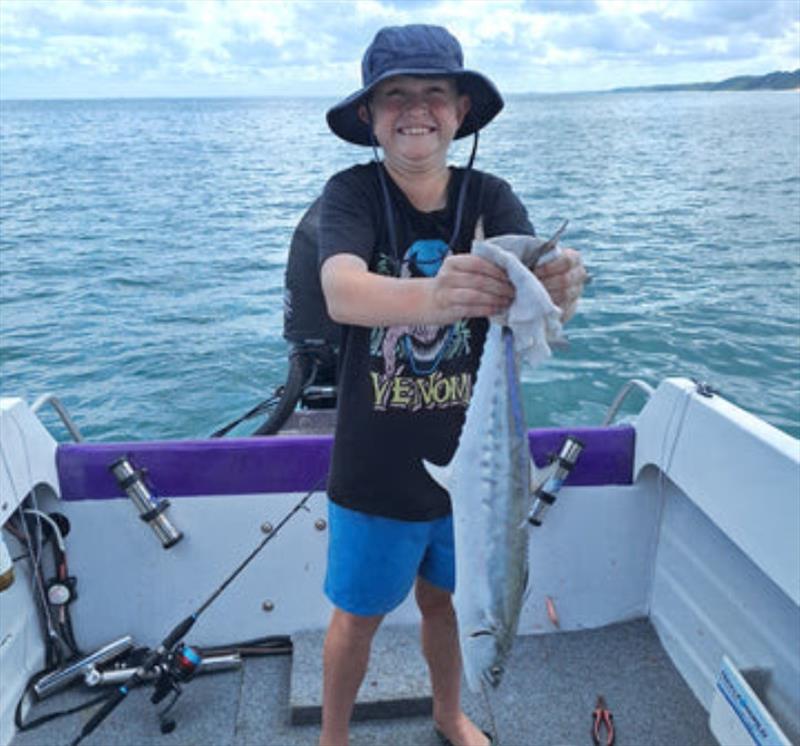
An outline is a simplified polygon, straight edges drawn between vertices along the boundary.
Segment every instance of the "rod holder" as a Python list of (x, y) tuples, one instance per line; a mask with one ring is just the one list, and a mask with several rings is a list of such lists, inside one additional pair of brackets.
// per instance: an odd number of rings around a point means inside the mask
[(541, 526), (546, 512), (555, 503), (558, 492), (577, 461), (584, 447), (582, 443), (569, 435), (565, 440), (558, 454), (552, 463), (550, 473), (543, 483), (535, 492), (533, 505), (528, 518), (529, 523), (535, 526)]
[(168, 549), (176, 544), (183, 536), (182, 532), (177, 530), (165, 513), (170, 502), (166, 499), (157, 499), (145, 482), (143, 470), (135, 468), (128, 456), (123, 456), (112, 463), (109, 468), (121, 488), (133, 502), (139, 513), (140, 519), (149, 525), (161, 543), (164, 549)]
[(84, 676), (90, 671), (112, 660), (133, 647), (133, 638), (128, 635), (110, 643), (84, 658), (74, 662), (62, 669), (49, 674), (45, 676), (33, 685), (36, 696), (40, 699), (45, 698), (66, 686), (79, 677)]

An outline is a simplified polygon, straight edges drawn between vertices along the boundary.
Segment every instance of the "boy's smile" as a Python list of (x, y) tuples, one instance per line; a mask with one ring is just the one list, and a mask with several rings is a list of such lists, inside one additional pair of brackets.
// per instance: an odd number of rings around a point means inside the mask
[[(419, 166), (432, 160), (432, 165), (439, 165), (445, 161), (448, 149), (469, 108), (469, 97), (458, 94), (454, 81), (447, 78), (418, 78), (407, 76), (398, 76), (384, 81), (377, 86), (369, 103), (372, 124), (376, 138), (390, 161), (409, 161)], [(368, 113), (364, 107), (358, 114), (366, 121)]]

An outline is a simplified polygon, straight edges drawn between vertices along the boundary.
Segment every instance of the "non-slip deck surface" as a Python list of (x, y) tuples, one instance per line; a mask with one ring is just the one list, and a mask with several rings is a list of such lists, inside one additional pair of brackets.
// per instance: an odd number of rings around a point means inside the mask
[[(492, 696), (491, 704), (501, 746), (590, 745), (591, 712), (600, 693), (614, 714), (617, 732), (616, 746), (716, 746), (707, 724), (707, 715), (669, 660), (649, 622), (640, 619), (602, 629), (518, 638), (502, 685)], [(161, 735), (149, 689), (134, 691), (102, 726), (82, 743), (91, 746), (317, 746), (319, 726), (290, 724), (291, 656), (248, 658), (241, 670), (197, 677), (185, 687), (185, 692), (172, 712), (178, 726), (172, 734)], [(429, 716), (354, 722), (351, 731), (352, 746), (437, 746)], [(15, 736), (12, 746), (62, 746), (70, 743), (88, 716), (82, 712)], [(79, 687), (53, 697), (37, 707), (35, 714), (70, 706), (86, 696), (86, 689)], [(482, 698), (464, 693), (465, 710), (485, 729), (493, 723)], [(421, 655), (418, 647), (407, 655)]]

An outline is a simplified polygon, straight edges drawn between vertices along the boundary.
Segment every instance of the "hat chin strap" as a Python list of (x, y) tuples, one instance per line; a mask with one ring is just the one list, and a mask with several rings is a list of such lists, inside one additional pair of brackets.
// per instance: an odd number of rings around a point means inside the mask
[(451, 251), (455, 251), (455, 245), (461, 225), (463, 214), (463, 208), (467, 189), (477, 151), (479, 136), (478, 129), (474, 133), (473, 144), (470, 157), (467, 164), (458, 196), (454, 229), (449, 245)]
[[(390, 246), (395, 262), (395, 272), (399, 277), (401, 264), (398, 248), (393, 205), (388, 186), (385, 170), (385, 166), (381, 160), (378, 151), (378, 144), (373, 130), (371, 113), (368, 106), (366, 108), (368, 120), (367, 122), (370, 142), (381, 186), (388, 229)], [(467, 189), (476, 156), (479, 139), (479, 130), (474, 131), (473, 144), (459, 191), (456, 208), (456, 214), (454, 228), (448, 246), (451, 252), (455, 252), (455, 245), (461, 226)]]
[(390, 246), (395, 264), (395, 274), (399, 276), (401, 262), (398, 251), (396, 231), (394, 217), (394, 213), (385, 173), (384, 172), (385, 168), (380, 159), (378, 151), (378, 144), (374, 134), (370, 109), (366, 106), (369, 137), (383, 195), (384, 209), (386, 215)]

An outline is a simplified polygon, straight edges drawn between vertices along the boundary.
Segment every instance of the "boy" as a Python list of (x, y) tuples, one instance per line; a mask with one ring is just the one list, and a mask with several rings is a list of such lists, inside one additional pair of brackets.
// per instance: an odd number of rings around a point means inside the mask
[[(325, 591), (335, 607), (325, 641), (322, 746), (345, 746), (354, 700), (366, 671), (371, 640), (384, 615), (401, 603), (413, 585), (422, 617), (422, 648), (430, 669), (435, 729), (444, 743), (484, 745), (490, 740), (460, 709), (461, 661), (451, 594), (454, 588), (454, 554), (449, 495), (426, 474), (422, 460), (446, 465), (455, 450), (486, 333), (486, 317), (506, 309), (513, 298), (513, 288), (500, 268), (468, 253), (480, 217), (486, 235), (534, 233), (524, 208), (505, 181), (471, 169), (475, 148), (466, 169), (447, 167), (447, 152), (452, 139), (478, 133), (503, 107), (502, 98), (488, 78), (464, 69), (460, 43), (441, 27), (415, 25), (381, 29), (363, 57), (363, 88), (330, 110), (326, 118), (333, 132), (347, 141), (373, 147), (376, 161), (348, 169), (331, 178), (323, 195), (319, 237), (321, 279), (330, 317), (343, 325), (337, 428), (329, 484), (330, 543)], [(586, 275), (577, 252), (567, 250), (565, 257), (536, 272), (566, 316), (572, 315)], [(377, 145), (383, 149), (384, 161), (378, 161)]]

